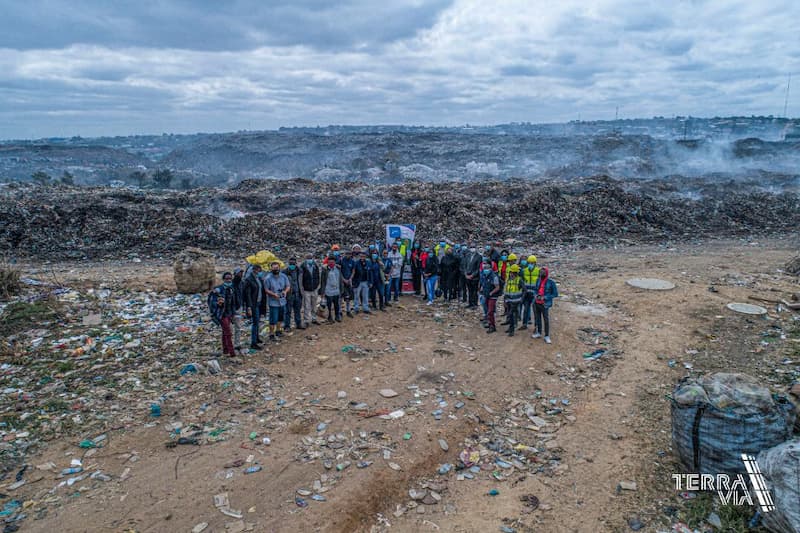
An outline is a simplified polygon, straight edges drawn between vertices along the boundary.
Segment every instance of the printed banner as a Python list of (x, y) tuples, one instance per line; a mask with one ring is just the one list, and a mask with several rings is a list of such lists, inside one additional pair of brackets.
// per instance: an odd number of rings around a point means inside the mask
[(386, 246), (390, 248), (392, 244), (399, 241), (399, 250), (404, 258), (404, 264), (402, 270), (402, 283), (401, 292), (404, 294), (414, 294), (412, 275), (410, 265), (410, 256), (415, 237), (416, 227), (414, 224), (390, 224), (386, 226)]

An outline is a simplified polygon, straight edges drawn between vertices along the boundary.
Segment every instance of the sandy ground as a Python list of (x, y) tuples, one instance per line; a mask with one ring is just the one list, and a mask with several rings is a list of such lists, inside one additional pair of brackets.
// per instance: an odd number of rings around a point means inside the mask
[[(265, 354), (248, 356), (241, 366), (223, 365), (228, 380), (252, 374), (268, 380), (290, 402), (278, 417), (274, 400), (238, 401), (234, 388), (220, 389), (218, 376), (193, 376), (208, 383), (204, 393), (169, 408), (157, 422), (146, 419), (109, 434), (108, 445), (85, 461), (113, 475), (113, 481), (91, 487), (22, 525), (22, 531), (190, 531), (197, 523), (208, 522), (208, 531), (235, 531), (242, 526), (213, 507), (212, 496), (224, 492), (254, 531), (498, 531), (507, 526), (517, 531), (625, 531), (635, 515), (652, 531), (669, 527), (658, 509), (676, 497), (669, 476), (675, 464), (669, 449), (669, 404), (665, 396), (687, 371), (681, 364), (670, 368), (667, 359), (686, 360), (686, 350), (698, 345), (712, 322), (723, 322), (735, 331), (748, 318), (723, 309), (728, 301), (747, 301), (749, 295), (800, 293), (797, 279), (777, 272), (798, 249), (798, 237), (757, 242), (725, 241), (580, 251), (540, 257), (551, 268), (563, 294), (552, 311), (553, 345), (530, 339), (529, 332), (487, 335), (478, 323), (478, 315), (459, 306), (424, 306), (417, 298), (405, 297), (392, 310), (296, 332)], [(552, 449), (560, 452), (560, 466), (541, 473), (519, 470), (500, 482), (483, 472), (473, 480), (457, 481), (454, 474), (437, 476), (439, 464), (456, 461), (464, 439), (479, 437), (520, 399), (529, 398), (537, 389), (543, 396), (570, 400), (552, 431)], [(319, 459), (303, 462), (303, 437), (316, 436), (318, 422), (329, 424), (324, 435), (368, 433), (392, 451), (388, 461), (375, 449), (370, 467), (326, 470)], [(62, 283), (87, 286), (103, 283), (137, 289), (170, 288), (169, 266), (145, 263), (126, 267), (80, 266), (60, 273)], [(226, 418), (242, 429), (230, 439), (212, 444), (165, 448), (169, 421), (203, 421), (200, 404), (210, 404), (216, 418)], [(350, 400), (368, 402), (372, 409), (408, 408), (415, 400), (410, 384), (443, 392), (449, 404), (441, 421), (434, 420), (428, 396), (418, 410), (396, 420), (363, 417), (347, 407)], [(394, 513), (409, 502), (408, 490), (427, 480), (442, 483), (440, 503)], [(52, 442), (29, 463), (58, 462), (81, 453), (71, 438)], [(309, 488), (323, 475), (335, 481), (323, 502), (309, 501), (304, 509), (295, 504), (296, 489)], [(635, 290), (623, 283), (630, 277), (660, 277), (677, 283), (675, 290), (660, 292)], [(582, 356), (596, 346), (584, 331), (605, 332), (615, 353), (591, 363)], [(241, 467), (227, 480), (225, 464), (252, 456), (264, 467), (261, 472), (243, 476)], [(363, 358), (341, 352), (346, 344), (375, 350)], [(251, 430), (271, 437), (271, 446), (256, 445), (246, 437)], [(528, 513), (519, 496), (536, 494), (542, 505)], [(466, 390), (475, 394), (460, 411), (451, 407)], [(637, 481), (637, 491), (615, 491), (622, 480)], [(396, 398), (383, 398), (376, 392), (387, 387), (400, 393)], [(207, 347), (198, 347), (199, 361), (210, 357)], [(442, 451), (437, 440), (446, 439), (450, 451)], [(307, 407), (310, 398), (319, 399), (313, 410)], [(337, 399), (337, 391), (346, 391), (347, 399)]]

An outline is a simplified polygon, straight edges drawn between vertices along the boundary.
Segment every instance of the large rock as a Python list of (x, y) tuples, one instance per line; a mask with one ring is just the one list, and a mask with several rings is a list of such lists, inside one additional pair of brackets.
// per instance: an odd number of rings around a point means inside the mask
[(188, 247), (178, 254), (174, 263), (174, 277), (178, 292), (186, 294), (192, 294), (210, 291), (216, 278), (214, 255), (199, 248), (192, 247)]

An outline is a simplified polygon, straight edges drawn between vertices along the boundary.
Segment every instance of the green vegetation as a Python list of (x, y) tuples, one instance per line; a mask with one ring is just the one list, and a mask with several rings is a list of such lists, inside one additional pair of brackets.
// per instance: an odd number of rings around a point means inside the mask
[(54, 300), (44, 300), (32, 303), (22, 302), (15, 302), (7, 306), (0, 316), (0, 335), (5, 336), (12, 335), (41, 323), (54, 320), (60, 318), (59, 311), (59, 304)]

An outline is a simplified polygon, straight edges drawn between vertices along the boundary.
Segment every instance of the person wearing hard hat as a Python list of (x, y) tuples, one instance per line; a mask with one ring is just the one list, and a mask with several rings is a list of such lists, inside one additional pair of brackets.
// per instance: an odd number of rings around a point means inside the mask
[(553, 299), (559, 296), (556, 284), (549, 276), (549, 270), (546, 268), (541, 268), (536, 284), (534, 295), (535, 331), (531, 338), (540, 338), (544, 333), (544, 339), (545, 343), (550, 344), (549, 309), (552, 307)]
[(508, 268), (508, 277), (505, 284), (504, 291), (504, 306), (508, 313), (508, 328), (505, 332), (510, 336), (514, 336), (517, 321), (519, 314), (519, 308), (523, 298), (524, 292), (524, 286), (519, 273), (521, 268), (516, 264), (511, 264)]
[(521, 275), (525, 291), (522, 304), (522, 326), (518, 329), (526, 330), (531, 321), (531, 311), (534, 299), (534, 294), (539, 273), (539, 268), (537, 264), (537, 257), (531, 254), (525, 259), (521, 260)]

